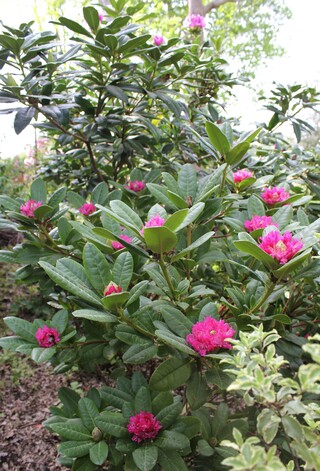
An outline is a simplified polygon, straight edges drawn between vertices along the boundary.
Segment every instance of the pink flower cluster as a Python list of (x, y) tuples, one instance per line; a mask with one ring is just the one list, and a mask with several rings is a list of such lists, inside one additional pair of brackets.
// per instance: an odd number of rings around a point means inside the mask
[(35, 335), (36, 339), (37, 340), (40, 347), (49, 348), (53, 346), (59, 342), (60, 340), (59, 334), (56, 329), (47, 327), (48, 326), (44, 325), (43, 328), (39, 328), (36, 333)]
[(284, 188), (282, 187), (274, 187), (270, 188), (265, 188), (261, 194), (261, 197), (267, 204), (272, 205), (284, 201), (290, 197), (290, 194), (286, 192)]
[(239, 183), (248, 178), (252, 177), (253, 175), (253, 173), (247, 169), (241, 169), (243, 170), (238, 170), (238, 171), (233, 173), (234, 184), (235, 183)]
[[(114, 250), (119, 250), (125, 247), (124, 245), (117, 241), (112, 241), (111, 244)], [(129, 243), (131, 243), (133, 239), (129, 236), (124, 234), (122, 234), (118, 237), (121, 239)]]
[(132, 441), (139, 443), (143, 440), (150, 440), (156, 438), (157, 435), (162, 426), (153, 414), (149, 412), (142, 411), (134, 416), (130, 417), (129, 422), (127, 428), (130, 434), (134, 435), (131, 437)]
[(154, 45), (158, 46), (162, 45), (165, 41), (165, 39), (161, 34), (157, 34), (153, 36), (153, 39)]
[(34, 213), (36, 209), (42, 205), (42, 203), (41, 201), (37, 201), (30, 199), (24, 204), (20, 206), (20, 212), (21, 214), (30, 218), (34, 218), (35, 217)]
[(144, 226), (140, 232), (143, 236), (144, 233), (144, 229), (146, 228), (153, 227), (160, 227), (164, 225), (165, 221), (160, 215), (155, 215), (157, 216), (153, 216), (150, 220), (146, 222)]
[(121, 287), (112, 282), (110, 282), (104, 289), (104, 293), (103, 291), (104, 296), (108, 296), (113, 294), (120, 293), (123, 291)]
[(97, 208), (96, 207), (93, 203), (84, 203), (78, 210), (79, 212), (85, 216), (88, 216), (96, 211)]
[(193, 325), (192, 332), (186, 336), (186, 341), (202, 356), (206, 355), (209, 352), (221, 348), (232, 349), (232, 345), (225, 340), (232, 338), (235, 332), (235, 330), (227, 323), (222, 320), (217, 320), (211, 317), (207, 317), (202, 321), (200, 321)]
[(285, 264), (294, 257), (297, 252), (303, 248), (304, 243), (303, 245), (302, 241), (292, 237), (292, 234), (288, 231), (282, 235), (279, 231), (272, 231), (260, 238), (261, 242), (259, 246), (261, 249), (272, 257), (280, 262), (280, 264)]
[(205, 19), (202, 15), (198, 14), (191, 14), (190, 16), (186, 17), (183, 23), (183, 25), (185, 28), (196, 29), (202, 29), (206, 27)]
[(246, 220), (244, 224), (244, 227), (248, 230), (246, 231), (251, 232), (259, 229), (263, 229), (271, 225), (278, 227), (278, 224), (274, 221), (273, 220), (271, 216), (264, 216), (254, 215), (251, 220)]
[(139, 192), (143, 190), (145, 187), (146, 186), (144, 182), (142, 181), (137, 180), (135, 181), (130, 181), (126, 187), (128, 189), (135, 192)]

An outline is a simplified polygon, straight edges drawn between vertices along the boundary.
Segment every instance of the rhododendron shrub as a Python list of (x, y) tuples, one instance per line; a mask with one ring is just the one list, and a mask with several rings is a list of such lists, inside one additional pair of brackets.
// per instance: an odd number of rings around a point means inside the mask
[[(60, 17), (60, 27), (70, 28), (76, 39), (65, 57), (59, 50), (52, 63), (51, 40), (45, 32), (34, 38), (24, 26), (16, 43), (23, 51), (17, 56), (14, 48), (7, 53), (19, 70), (23, 56), (26, 70), (14, 88), (2, 75), (0, 99), (21, 102), (22, 109), (14, 106), (16, 131), (20, 132), (30, 117), (42, 114), (41, 129), (53, 137), (65, 171), (71, 154), (72, 168), (61, 188), (54, 163), (48, 185), (39, 177), (33, 180), (28, 197), (23, 199), (0, 195), (1, 224), (25, 236), (18, 246), (0, 252), (0, 261), (18, 265), (17, 281), (39, 285), (56, 311), (52, 318), (28, 320), (11, 315), (4, 319), (10, 335), (0, 340), (0, 346), (29, 356), (37, 363), (50, 363), (55, 374), (84, 369), (90, 372), (94, 382), (76, 390), (63, 388), (44, 426), (59, 436), (58, 457), (62, 466), (76, 470), (118, 470), (165, 471), (195, 469), (254, 469), (256, 463), (247, 449), (257, 452), (266, 466), (279, 466), (318, 469), (319, 443), (317, 433), (318, 357), (312, 358), (320, 314), (318, 189), (305, 177), (310, 155), (280, 156), (269, 126), (243, 133), (232, 127), (217, 99), (216, 80), (202, 54), (195, 54), (195, 45), (187, 48), (175, 39), (160, 48), (153, 44), (152, 35), (138, 33), (127, 15), (109, 22), (110, 6), (102, 22), (97, 9), (84, 7), (84, 27)], [(41, 69), (42, 79), (26, 102), (28, 77), (34, 77)], [(188, 25), (196, 30), (204, 27), (203, 18), (191, 18)], [(81, 76), (74, 86), (67, 72)], [(97, 388), (95, 372), (106, 382)], [(12, 44), (0, 35), (1, 48)], [(4, 34), (15, 35), (14, 29)]]

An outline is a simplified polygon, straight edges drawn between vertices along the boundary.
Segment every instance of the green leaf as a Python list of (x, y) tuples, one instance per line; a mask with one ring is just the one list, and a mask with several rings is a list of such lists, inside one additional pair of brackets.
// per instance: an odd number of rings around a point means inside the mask
[(86, 21), (92, 31), (96, 32), (98, 29), (100, 25), (99, 17), (98, 12), (95, 8), (91, 7), (84, 7), (83, 10), (83, 14)]
[(0, 195), (0, 206), (2, 206), (7, 210), (13, 211), (17, 211), (18, 212), (20, 207), (20, 203), (14, 199), (6, 195)]
[(58, 446), (58, 450), (61, 455), (71, 458), (76, 458), (81, 457), (87, 455), (90, 449), (94, 446), (94, 442), (92, 440), (90, 440), (85, 441), (67, 441), (62, 443)]
[(147, 280), (143, 280), (135, 285), (130, 291), (130, 296), (128, 300), (127, 305), (128, 306), (140, 298), (140, 296), (144, 294), (147, 289), (149, 285), (149, 281)]
[(173, 450), (167, 450), (167, 449), (163, 451), (159, 448), (159, 462), (161, 466), (162, 471), (188, 471), (188, 469), (183, 459), (178, 452), (177, 452)]
[(230, 165), (234, 165), (238, 164), (241, 160), (242, 158), (248, 150), (250, 146), (250, 143), (246, 142), (240, 142), (230, 150), (226, 156), (226, 162)]
[(116, 310), (126, 302), (129, 297), (129, 293), (125, 291), (122, 291), (124, 292), (111, 294), (101, 298), (101, 301), (103, 305), (106, 309)]
[(60, 272), (60, 270), (46, 262), (39, 261), (39, 264), (45, 271), (50, 278), (59, 286), (73, 294), (73, 295), (78, 296), (82, 299), (100, 307), (102, 304), (98, 296), (92, 291), (84, 286), (79, 286), (76, 279), (72, 281), (71, 279)]
[(91, 448), (89, 453), (90, 459), (95, 465), (99, 466), (103, 465), (106, 460), (108, 456), (109, 450), (109, 448), (106, 442), (102, 441), (101, 441), (97, 443)]
[(182, 451), (190, 446), (190, 442), (187, 436), (183, 434), (176, 431), (170, 430), (164, 430), (155, 442), (156, 446), (163, 449), (176, 450), (181, 452)]
[(161, 409), (161, 410), (156, 416), (157, 420), (160, 422), (164, 429), (169, 427), (176, 422), (177, 419), (180, 415), (183, 409), (183, 405), (181, 401), (175, 401), (175, 402)]
[(258, 260), (259, 260), (268, 268), (272, 270), (272, 269), (277, 268), (278, 264), (271, 256), (266, 253), (256, 245), (253, 243), (249, 241), (244, 240), (240, 240), (238, 241), (234, 241), (233, 243), (237, 249), (253, 256)]
[(124, 226), (131, 229), (141, 241), (142, 237), (139, 229), (137, 229), (136, 225), (129, 222), (128, 218), (120, 216), (121, 215), (114, 213), (116, 212), (111, 211), (107, 208), (104, 207), (99, 204), (96, 204), (97, 207)]
[(108, 186), (105, 182), (101, 182), (93, 189), (91, 197), (91, 202), (95, 204), (97, 203), (103, 205), (106, 203), (109, 191)]
[(177, 309), (171, 306), (164, 305), (158, 308), (158, 309), (169, 328), (176, 334), (184, 338), (190, 333), (193, 326), (193, 323), (189, 320), (187, 316), (182, 313)]
[(45, 182), (42, 179), (38, 178), (31, 183), (30, 195), (32, 200), (41, 201), (42, 203), (46, 203), (47, 195), (47, 191)]
[(70, 191), (67, 192), (67, 199), (70, 205), (75, 208), (77, 209), (82, 206), (86, 202), (84, 198), (82, 196), (75, 192), (70, 190)]
[(113, 212), (120, 217), (128, 222), (138, 230), (142, 230), (143, 224), (140, 218), (135, 211), (134, 211), (127, 205), (121, 201), (119, 200), (114, 200), (110, 202), (110, 206)]
[(135, 450), (132, 455), (133, 459), (139, 470), (144, 471), (149, 471), (153, 469), (157, 461), (158, 455), (158, 450), (156, 446), (149, 444), (144, 444)]
[(105, 87), (106, 92), (110, 93), (108, 94), (116, 98), (125, 103), (129, 102), (128, 101), (128, 96), (123, 90), (123, 89), (114, 85), (109, 85)]
[(155, 390), (160, 391), (172, 390), (182, 385), (187, 381), (191, 374), (191, 367), (189, 359), (182, 359), (173, 357), (166, 360), (156, 368), (152, 375), (150, 379), (150, 387)]
[(144, 35), (142, 35), (129, 40), (118, 49), (118, 52), (122, 54), (123, 52), (126, 58), (128, 52), (136, 49), (140, 47), (146, 43), (150, 38), (151, 36), (148, 34)]
[(91, 461), (89, 457), (90, 456), (82, 456), (84, 457), (77, 458), (73, 463), (72, 467), (72, 471), (96, 471), (97, 467)]
[(221, 129), (211, 122), (207, 121), (206, 124), (206, 130), (209, 138), (214, 147), (217, 149), (220, 154), (224, 156), (229, 152), (230, 148), (230, 144), (227, 138), (224, 133), (220, 130)]
[(78, 405), (79, 414), (82, 421), (86, 428), (92, 432), (92, 431), (96, 426), (95, 421), (96, 417), (100, 414), (95, 404), (91, 399), (84, 397), (79, 400)]
[(4, 317), (4, 321), (7, 326), (14, 333), (23, 339), (34, 344), (38, 344), (35, 337), (36, 330), (37, 332), (37, 327), (23, 319), (18, 318), (13, 316)]
[(91, 440), (91, 435), (89, 430), (83, 425), (81, 423), (79, 419), (72, 419), (62, 423), (56, 423), (49, 426), (54, 432), (58, 434), (62, 437), (68, 439), (68, 440), (83, 441)]
[(97, 322), (108, 323), (117, 322), (117, 317), (113, 314), (102, 311), (98, 311), (91, 309), (81, 309), (73, 312), (72, 314), (74, 317), (87, 319), (93, 321)]
[(196, 354), (194, 350), (189, 347), (184, 339), (179, 336), (176, 335), (169, 331), (163, 330), (156, 330), (155, 333), (160, 340), (164, 343), (178, 350), (187, 354), (195, 356)]
[(39, 207), (34, 211), (35, 218), (42, 220), (49, 217), (53, 211), (54, 209), (54, 208), (47, 205), (43, 205)]
[(17, 135), (18, 135), (29, 125), (33, 118), (35, 114), (35, 108), (31, 107), (26, 107), (28, 108), (23, 108), (18, 110), (15, 116), (14, 123), (14, 129)]
[(191, 409), (194, 410), (199, 409), (202, 405), (206, 403), (210, 392), (208, 388), (207, 383), (203, 376), (196, 370), (189, 379), (187, 383), (187, 389), (186, 396), (189, 403)]
[[(63, 387), (61, 388), (60, 388), (58, 392), (58, 396), (64, 407), (63, 407), (68, 414), (73, 415), (78, 413), (78, 402), (80, 399), (80, 395), (70, 388)], [(82, 423), (79, 420), (78, 423)]]
[(299, 442), (303, 441), (304, 435), (304, 434), (302, 426), (298, 421), (297, 419), (291, 416), (285, 416), (280, 420), (282, 420), (282, 424), (287, 435), (293, 439)]
[(257, 419), (257, 430), (267, 444), (270, 444), (273, 440), (276, 437), (281, 420), (272, 410), (268, 409), (264, 409), (259, 415)]
[(58, 189), (53, 193), (48, 201), (48, 206), (50, 206), (53, 208), (57, 207), (64, 199), (66, 195), (67, 189), (66, 187), (62, 187)]
[(183, 209), (188, 208), (188, 205), (185, 200), (175, 193), (169, 190), (167, 192), (168, 199), (169, 198), (176, 207)]
[(158, 202), (163, 204), (167, 206), (167, 207), (171, 209), (176, 210), (178, 209), (175, 203), (168, 197), (168, 193), (166, 188), (160, 185), (152, 183), (147, 183), (146, 185), (151, 194), (155, 197)]
[(191, 202), (193, 202), (196, 196), (198, 184), (197, 179), (197, 175), (193, 165), (191, 164), (184, 164), (180, 170), (178, 176), (178, 186), (183, 198), (186, 200), (191, 197)]
[(167, 227), (169, 229), (174, 232), (183, 222), (186, 217), (188, 213), (188, 209), (182, 209), (178, 211), (177, 211), (168, 217), (163, 227)]
[(265, 210), (264, 205), (260, 199), (257, 196), (253, 195), (249, 197), (247, 207), (248, 215), (250, 219), (254, 216), (257, 215), (261, 216), (265, 215)]
[(310, 254), (312, 249), (311, 248), (306, 251), (303, 252), (296, 256), (288, 262), (281, 266), (281, 267), (274, 271), (274, 276), (278, 279), (282, 278), (286, 276), (295, 270), (304, 263), (304, 261), (308, 258)]
[(32, 346), (30, 343), (17, 336), (10, 336), (6, 337), (0, 338), (0, 346), (4, 349), (12, 350), (14, 351), (19, 347), (23, 345), (24, 346)]
[(117, 285), (121, 286), (123, 290), (127, 289), (130, 283), (133, 273), (133, 258), (129, 252), (122, 252), (117, 258), (114, 264), (112, 272), (112, 279)]
[(220, 367), (215, 366), (206, 372), (206, 378), (208, 382), (208, 383), (216, 385), (219, 389), (224, 390), (226, 390), (229, 385), (230, 385), (232, 381), (232, 377), (227, 373), (220, 368)]
[(171, 261), (174, 262), (185, 256), (187, 254), (193, 250), (197, 248), (206, 242), (211, 239), (214, 234), (214, 232), (209, 232), (200, 237), (194, 242), (184, 249), (177, 254), (172, 257)]
[(56, 312), (51, 321), (51, 326), (55, 328), (59, 333), (63, 333), (66, 328), (68, 324), (69, 317), (68, 312), (67, 310), (61, 310), (57, 312)]
[(92, 38), (92, 34), (87, 30), (83, 27), (77, 22), (64, 17), (60, 17), (59, 20), (61, 25), (65, 26), (72, 31), (86, 36), (90, 38)]
[(33, 348), (31, 354), (31, 358), (37, 363), (41, 363), (46, 362), (54, 356), (56, 352), (56, 348), (54, 347), (50, 347), (52, 348)]
[(93, 243), (87, 242), (83, 250), (83, 262), (86, 273), (90, 281), (92, 286), (101, 294), (103, 294), (104, 288), (110, 283), (111, 279), (111, 273), (109, 265), (105, 257), (102, 253)]
[(118, 438), (124, 437), (128, 437), (127, 424), (127, 419), (125, 419), (121, 413), (112, 412), (108, 411), (105, 411), (96, 419), (97, 427), (104, 432)]
[(134, 404), (134, 408), (137, 413), (138, 413), (142, 411), (147, 411), (152, 412), (151, 396), (149, 391), (147, 387), (143, 386), (138, 390), (138, 391), (135, 397)]
[(146, 344), (134, 345), (130, 346), (128, 350), (125, 353), (122, 358), (125, 363), (132, 364), (139, 364), (144, 363), (154, 358), (157, 354), (157, 346), (153, 345), (150, 345), (150, 343), (144, 343)]
[(291, 206), (289, 205), (285, 205), (276, 211), (276, 212), (272, 217), (273, 220), (278, 223), (279, 228), (280, 230), (284, 229), (292, 222), (293, 218), (293, 210)]
[(162, 254), (170, 251), (174, 248), (177, 243), (177, 236), (171, 230), (164, 226), (157, 227), (150, 227), (144, 229), (144, 238), (147, 246), (151, 251), (155, 253)]
[(199, 215), (203, 212), (206, 203), (200, 202), (190, 208), (188, 214), (184, 220), (180, 225), (177, 229), (176, 227), (175, 233), (181, 230), (186, 227), (197, 219)]

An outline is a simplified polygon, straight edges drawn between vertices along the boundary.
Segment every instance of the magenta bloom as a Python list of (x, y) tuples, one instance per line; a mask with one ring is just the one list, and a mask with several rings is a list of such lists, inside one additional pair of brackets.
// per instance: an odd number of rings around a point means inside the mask
[(102, 22), (104, 18), (104, 15), (101, 13), (98, 14), (99, 20), (101, 22)]
[(263, 229), (271, 225), (278, 227), (278, 223), (274, 222), (271, 216), (264, 216), (254, 215), (251, 220), (246, 220), (244, 224), (244, 227), (248, 230), (246, 231), (251, 232), (259, 229)]
[(129, 422), (127, 426), (128, 432), (134, 435), (131, 437), (132, 441), (139, 443), (144, 440), (151, 440), (157, 437), (159, 430), (163, 427), (160, 423), (152, 413), (143, 411), (133, 416), (130, 417)]
[(261, 197), (267, 204), (272, 205), (283, 201), (289, 198), (290, 194), (286, 192), (284, 188), (282, 187), (274, 187), (270, 188), (265, 188), (261, 194)]
[(40, 347), (48, 348), (53, 346), (59, 342), (60, 340), (59, 334), (56, 329), (47, 327), (48, 326), (44, 325), (43, 328), (39, 328), (36, 333), (35, 335), (36, 339), (38, 342)]
[(78, 210), (79, 212), (85, 216), (88, 216), (96, 211), (97, 208), (96, 207), (93, 203), (84, 203)]
[(249, 178), (253, 176), (253, 173), (250, 171), (246, 169), (241, 169), (243, 170), (238, 170), (238, 171), (233, 173), (234, 184), (235, 183), (239, 183), (248, 178)]
[[(125, 247), (124, 246), (124, 245), (117, 241), (112, 241), (111, 245), (115, 250), (119, 250)], [(118, 237), (121, 239), (129, 243), (131, 243), (133, 239), (129, 236), (124, 234), (122, 234)]]
[(128, 185), (125, 187), (128, 189), (135, 192), (139, 192), (143, 190), (145, 187), (146, 186), (144, 182), (142, 181), (137, 180), (135, 181), (130, 181)]
[(143, 236), (144, 233), (144, 229), (146, 228), (155, 227), (160, 227), (164, 225), (165, 221), (160, 215), (155, 215), (157, 216), (153, 216), (150, 220), (146, 222), (144, 226), (140, 232)]
[(232, 345), (225, 340), (232, 338), (235, 332), (235, 330), (227, 323), (222, 320), (217, 320), (207, 316), (203, 321), (200, 321), (193, 325), (192, 332), (186, 336), (186, 341), (202, 356), (206, 355), (206, 354), (219, 348), (232, 349)]
[(302, 241), (297, 239), (293, 238), (291, 233), (288, 231), (282, 235), (279, 231), (272, 231), (260, 238), (261, 242), (259, 246), (261, 249), (272, 257), (280, 262), (280, 264), (284, 264), (294, 257), (297, 252), (302, 249), (303, 245)]
[(202, 29), (206, 27), (205, 19), (202, 15), (198, 14), (193, 14), (187, 17), (186, 17), (183, 23), (183, 26), (187, 28), (194, 29)]
[(30, 199), (32, 200), (29, 200), (24, 204), (20, 206), (20, 212), (21, 214), (30, 218), (35, 218), (34, 211), (43, 204), (42, 203), (41, 201), (37, 201)]
[(110, 282), (104, 289), (104, 293), (103, 291), (104, 296), (108, 296), (112, 294), (120, 293), (123, 291), (121, 287), (112, 282)]
[(165, 38), (160, 34), (157, 34), (153, 36), (153, 39), (154, 45), (159, 46), (160, 46), (165, 42)]

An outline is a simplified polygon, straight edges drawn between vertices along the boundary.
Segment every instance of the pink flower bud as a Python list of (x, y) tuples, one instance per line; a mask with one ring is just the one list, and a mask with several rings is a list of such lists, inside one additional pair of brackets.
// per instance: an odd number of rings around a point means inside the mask
[(128, 423), (127, 428), (130, 434), (134, 435), (131, 437), (132, 441), (139, 443), (144, 440), (150, 440), (155, 439), (159, 431), (163, 427), (160, 423), (152, 413), (143, 411), (133, 416), (131, 416)]
[(159, 46), (160, 46), (165, 42), (165, 38), (160, 34), (157, 34), (153, 36), (153, 39), (154, 45)]
[(293, 238), (291, 233), (288, 231), (282, 235), (279, 231), (272, 231), (260, 238), (261, 244), (260, 242), (259, 247), (273, 258), (279, 261), (280, 264), (285, 264), (294, 257), (296, 253), (302, 249), (304, 244), (300, 240)]
[(56, 329), (47, 327), (48, 326), (44, 325), (43, 328), (39, 328), (36, 333), (35, 335), (36, 339), (38, 342), (39, 346), (45, 348), (49, 348), (53, 346), (59, 342), (60, 340), (59, 334)]
[(146, 222), (144, 226), (140, 232), (143, 236), (144, 233), (144, 229), (146, 228), (153, 227), (160, 227), (164, 225), (165, 221), (160, 215), (155, 215), (157, 216), (153, 216), (150, 220)]
[(286, 192), (284, 188), (282, 187), (274, 187), (270, 188), (265, 188), (261, 194), (261, 197), (267, 204), (272, 205), (283, 201), (289, 198), (290, 194)]
[(139, 192), (143, 190), (145, 187), (146, 186), (144, 182), (142, 181), (137, 180), (135, 181), (130, 181), (126, 187), (128, 189), (135, 192)]
[(21, 214), (30, 218), (34, 218), (35, 217), (34, 213), (37, 208), (43, 205), (41, 201), (37, 201), (30, 199), (32, 200), (29, 200), (24, 204), (20, 206), (20, 212)]
[(78, 210), (79, 212), (85, 216), (88, 216), (96, 211), (97, 208), (96, 207), (93, 203), (84, 203)]
[(101, 22), (102, 22), (104, 18), (104, 15), (101, 13), (98, 14), (99, 20)]
[(205, 19), (202, 15), (198, 14), (193, 14), (184, 19), (183, 26), (187, 28), (194, 29), (202, 29), (206, 27)]
[(232, 338), (235, 332), (235, 330), (227, 323), (222, 320), (217, 320), (211, 317), (207, 317), (202, 321), (200, 321), (193, 325), (192, 332), (186, 336), (186, 340), (202, 357), (208, 353), (220, 348), (231, 349), (232, 345), (225, 340)]
[(256, 230), (265, 228), (271, 225), (278, 227), (278, 223), (274, 222), (271, 216), (264, 216), (254, 215), (251, 220), (246, 220), (244, 224), (244, 226), (247, 230), (249, 232), (255, 231)]
[[(125, 247), (124, 245), (117, 241), (112, 241), (111, 243), (112, 247), (116, 250), (119, 250)], [(122, 234), (118, 237), (121, 239), (129, 243), (131, 243), (133, 239), (129, 236), (124, 234)]]
[(108, 296), (112, 294), (120, 293), (123, 291), (121, 287), (112, 282), (110, 282), (104, 289), (104, 296)]
[(234, 184), (235, 183), (239, 183), (248, 178), (249, 178), (253, 176), (253, 173), (250, 171), (246, 169), (241, 169), (243, 170), (238, 170), (238, 171), (233, 173)]

